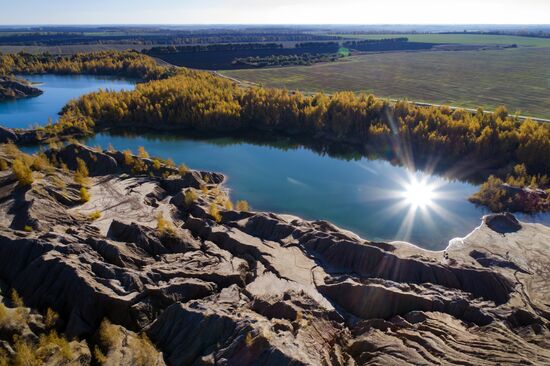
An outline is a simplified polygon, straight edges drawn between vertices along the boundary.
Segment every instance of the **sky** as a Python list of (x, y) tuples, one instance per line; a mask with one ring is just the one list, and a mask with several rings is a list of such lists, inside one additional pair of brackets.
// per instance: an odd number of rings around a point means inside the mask
[(57, 24), (550, 24), (550, 0), (350, 0), (279, 0), (275, 1), (257, 0), (1, 0), (0, 25)]

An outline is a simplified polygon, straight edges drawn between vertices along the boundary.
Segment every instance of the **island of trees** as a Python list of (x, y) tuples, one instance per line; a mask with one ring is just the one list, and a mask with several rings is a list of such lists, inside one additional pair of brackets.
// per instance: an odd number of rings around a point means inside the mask
[[(418, 106), (404, 101), (394, 103), (371, 95), (342, 92), (329, 96), (321, 93), (310, 96), (286, 90), (257, 87), (241, 87), (232, 81), (208, 72), (162, 67), (146, 56), (135, 53), (102, 52), (94, 54), (83, 54), (68, 58), (56, 58), (49, 56), (10, 55), (11, 66), (3, 70), (10, 72), (105, 72), (139, 77), (150, 82), (138, 84), (133, 91), (99, 91), (86, 95), (66, 105), (58, 122), (43, 128), (41, 133), (49, 137), (78, 134), (90, 134), (105, 129), (121, 129), (188, 130), (223, 133), (255, 130), (310, 137), (318, 141), (329, 141), (354, 145), (359, 149), (377, 151), (381, 157), (407, 164), (438, 158), (440, 165), (447, 167), (470, 165), (458, 174), (464, 176), (475, 175), (489, 178), (473, 200), (496, 210), (512, 209), (525, 212), (542, 211), (549, 209), (550, 135), (548, 126), (529, 120), (521, 121), (502, 107), (491, 113), (485, 113), (480, 109), (475, 113), (443, 107)], [(521, 197), (528, 191), (538, 192), (528, 196), (528, 200)]]

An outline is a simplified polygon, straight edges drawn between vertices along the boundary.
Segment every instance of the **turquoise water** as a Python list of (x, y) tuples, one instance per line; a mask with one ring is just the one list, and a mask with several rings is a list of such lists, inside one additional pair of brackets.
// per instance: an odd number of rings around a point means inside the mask
[[(117, 149), (130, 149), (135, 152), (139, 146), (144, 146), (151, 155), (172, 159), (177, 163), (186, 163), (190, 168), (222, 172), (228, 176), (227, 186), (234, 201), (244, 199), (248, 201), (253, 209), (293, 214), (308, 219), (325, 219), (343, 228), (351, 230), (365, 238), (373, 240), (406, 240), (428, 249), (444, 249), (452, 238), (466, 235), (480, 223), (480, 217), (488, 212), (470, 203), (466, 198), (478, 189), (475, 185), (420, 173), (411, 173), (405, 168), (391, 165), (388, 161), (362, 159), (348, 160), (317, 153), (304, 147), (290, 145), (287, 141), (279, 139), (271, 145), (261, 145), (233, 138), (218, 138), (200, 139), (159, 135), (131, 136), (113, 136), (106, 134), (99, 134), (86, 140), (87, 144), (107, 148), (110, 143)], [(96, 85), (112, 88), (108, 84), (113, 81), (116, 87), (124, 87), (122, 82), (90, 77), (80, 78), (54, 77), (56, 83), (69, 85), (59, 85), (61, 92), (56, 88), (47, 89), (44, 96), (14, 103), (23, 103), (25, 107), (11, 107), (10, 117), (12, 121), (23, 121), (28, 109), (39, 108), (45, 103), (40, 98), (47, 98), (60, 106), (72, 97), (76, 97)], [(530, 216), (518, 216), (523, 220), (550, 224), (550, 215)], [(45, 121), (50, 114), (45, 112), (42, 116), (36, 115), (37, 121)], [(69, 97), (67, 90), (73, 90), (74, 94)], [(26, 148), (30, 153), (38, 148)], [(0, 111), (5, 111), (5, 107), (0, 104)]]
[(14, 101), (0, 102), (0, 124), (6, 127), (19, 128), (26, 128), (36, 124), (42, 125), (48, 122), (48, 117), (54, 121), (58, 118), (58, 114), (64, 105), (72, 99), (84, 94), (101, 89), (119, 90), (133, 88), (133, 82), (112, 77), (103, 77), (84, 75), (67, 76), (51, 75), (33, 75), (23, 77), (33, 82), (38, 83), (37, 87), (45, 93), (38, 97), (22, 99)]

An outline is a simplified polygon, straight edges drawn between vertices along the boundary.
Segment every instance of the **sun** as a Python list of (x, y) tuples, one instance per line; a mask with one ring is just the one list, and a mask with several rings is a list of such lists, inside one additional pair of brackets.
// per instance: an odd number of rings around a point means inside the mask
[(434, 187), (432, 185), (428, 184), (426, 180), (418, 180), (413, 177), (410, 181), (404, 185), (403, 196), (407, 204), (414, 208), (419, 208), (423, 209), (432, 205), (435, 197)]

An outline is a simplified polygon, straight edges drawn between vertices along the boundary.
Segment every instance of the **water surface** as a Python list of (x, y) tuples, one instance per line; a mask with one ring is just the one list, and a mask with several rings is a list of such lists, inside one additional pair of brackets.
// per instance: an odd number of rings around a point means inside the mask
[(39, 84), (35, 85), (45, 93), (37, 97), (28, 98), (11, 101), (0, 102), (0, 125), (13, 128), (27, 128), (35, 124), (44, 125), (50, 119), (53, 121), (57, 120), (58, 114), (67, 102), (84, 94), (103, 89), (118, 90), (127, 89), (132, 89), (134, 85), (133, 81), (126, 80), (113, 77), (82, 75), (31, 75), (22, 77), (28, 80)]
[[(184, 163), (192, 168), (221, 172), (229, 177), (227, 183), (234, 201), (244, 199), (256, 210), (293, 214), (311, 220), (324, 219), (371, 240), (406, 240), (428, 249), (444, 249), (451, 238), (464, 236), (480, 224), (480, 218), (489, 211), (471, 203), (466, 199), (479, 188), (472, 184), (417, 172), (412, 173), (403, 167), (395, 166), (384, 160), (346, 160), (319, 154), (303, 147), (286, 147), (279, 143), (277, 147), (253, 144), (235, 138), (218, 138), (202, 139), (169, 137), (160, 135), (130, 136), (114, 136), (107, 134), (99, 134), (85, 141), (88, 145), (106, 148), (110, 143), (118, 150), (130, 149), (134, 152), (142, 145), (153, 156), (173, 159), (177, 163)], [(529, 216), (517, 215), (521, 220), (550, 223), (550, 215)], [(422, 196), (427, 194), (426, 187), (433, 187), (430, 196), (422, 200)]]

